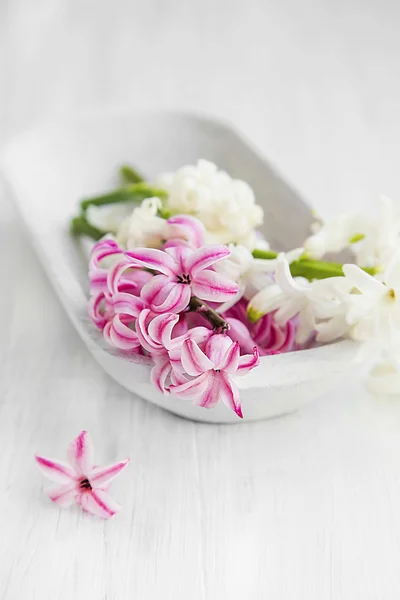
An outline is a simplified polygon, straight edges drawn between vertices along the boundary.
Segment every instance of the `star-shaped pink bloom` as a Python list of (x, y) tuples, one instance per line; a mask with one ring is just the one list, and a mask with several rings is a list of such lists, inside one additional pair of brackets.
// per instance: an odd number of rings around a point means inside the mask
[(138, 248), (125, 253), (131, 261), (132, 266), (144, 267), (156, 271), (161, 274), (155, 276), (144, 285), (141, 291), (141, 298), (152, 311), (158, 313), (172, 312), (179, 313), (188, 306), (191, 296), (194, 295), (203, 300), (215, 302), (226, 302), (236, 295), (238, 291), (238, 285), (234, 282), (210, 269), (212, 265), (230, 255), (229, 249), (222, 245), (211, 245), (194, 250), (184, 246), (169, 247), (164, 251), (148, 248)]
[(82, 431), (78, 437), (70, 443), (68, 450), (68, 458), (69, 464), (62, 462), (48, 459), (38, 455), (35, 456), (37, 464), (47, 477), (58, 484), (49, 490), (49, 498), (60, 507), (69, 507), (74, 501), (86, 511), (101, 518), (108, 519), (121, 509), (120, 505), (110, 497), (106, 491), (110, 482), (124, 469), (129, 462), (129, 458), (111, 465), (103, 467), (94, 467), (92, 458), (93, 448), (86, 431)]
[(191, 379), (176, 385), (172, 384), (170, 388), (178, 397), (186, 399), (193, 399), (195, 404), (207, 408), (212, 408), (221, 400), (241, 418), (243, 417), (240, 402), (239, 390), (231, 375), (243, 375), (247, 373), (259, 364), (259, 355), (257, 347), (253, 347), (253, 353), (240, 356), (239, 342), (233, 342), (226, 334), (215, 334), (210, 336), (203, 352), (194, 339), (186, 339), (183, 343), (181, 353), (181, 361), (184, 371)]

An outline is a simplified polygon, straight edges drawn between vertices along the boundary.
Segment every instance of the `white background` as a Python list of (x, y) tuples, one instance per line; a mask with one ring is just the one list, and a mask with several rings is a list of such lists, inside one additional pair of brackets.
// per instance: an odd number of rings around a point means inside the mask
[[(237, 427), (201, 426), (175, 418), (123, 391), (100, 372), (72, 330), (40, 269), (5, 193), (0, 196), (0, 495), (0, 600), (38, 599), (171, 600), (398, 600), (400, 593), (400, 398), (380, 399), (369, 397), (355, 380), (297, 414), (279, 420)], [(118, 1), (4, 0), (0, 4), (0, 145), (34, 121), (75, 111), (111, 105), (192, 109), (229, 119), (241, 128), (313, 206), (326, 215), (352, 206), (369, 210), (380, 191), (400, 199), (399, 157), (400, 153), (400, 4), (395, 0), (301, 0)], [(45, 499), (43, 479), (33, 466), (34, 451), (61, 457), (69, 440), (85, 427), (93, 434), (99, 464), (129, 455), (133, 463), (112, 488), (124, 509), (113, 522), (104, 523), (81, 515), (78, 511), (60, 512)]]

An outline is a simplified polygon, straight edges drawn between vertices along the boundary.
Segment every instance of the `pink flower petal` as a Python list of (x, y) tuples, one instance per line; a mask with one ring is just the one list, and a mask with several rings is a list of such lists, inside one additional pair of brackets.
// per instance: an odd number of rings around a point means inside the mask
[(238, 342), (233, 342), (228, 350), (226, 351), (219, 364), (216, 366), (217, 370), (224, 371), (230, 374), (235, 373), (237, 369), (239, 364), (240, 352), (240, 347)]
[(81, 494), (79, 503), (84, 511), (104, 519), (107, 519), (111, 517), (120, 510), (121, 506), (108, 495), (108, 493), (101, 489), (97, 489)]
[(140, 296), (141, 298), (147, 306), (159, 305), (164, 301), (168, 294), (175, 284), (166, 276), (161, 274), (152, 277), (143, 287)]
[(203, 395), (208, 388), (209, 380), (209, 373), (204, 373), (194, 379), (182, 384), (178, 385), (171, 385), (170, 390), (175, 393), (178, 397), (186, 399), (191, 399), (196, 398)]
[(174, 245), (166, 248), (165, 251), (174, 261), (176, 265), (176, 272), (175, 279), (177, 275), (188, 274), (188, 271), (186, 265), (189, 258), (193, 253), (193, 249), (184, 245), (180, 244), (178, 245)]
[(171, 364), (167, 355), (162, 357), (154, 357), (154, 361), (155, 363), (152, 369), (150, 377), (152, 383), (161, 393), (165, 394), (169, 394), (169, 389), (166, 384), (167, 378), (171, 371)]
[(85, 430), (80, 433), (78, 437), (71, 442), (68, 448), (68, 459), (78, 475), (86, 475), (93, 469), (93, 447), (87, 432)]
[(100, 264), (102, 260), (111, 256), (115, 255), (122, 254), (122, 251), (115, 240), (108, 238), (101, 240), (95, 244), (91, 252), (89, 262), (89, 271), (95, 271), (101, 269)]
[(177, 215), (168, 219), (167, 222), (168, 238), (180, 238), (185, 240), (190, 243), (193, 247), (198, 248), (202, 246), (204, 242), (205, 230), (204, 225), (196, 218), (185, 215)]
[(239, 289), (238, 285), (227, 278), (211, 270), (204, 270), (196, 273), (192, 278), (191, 286), (193, 294), (203, 300), (217, 302), (225, 302), (227, 301), (238, 293)]
[(88, 307), (88, 312), (89, 316), (92, 321), (99, 329), (103, 329), (107, 321), (103, 311), (105, 297), (103, 292), (91, 296), (89, 300)]
[(238, 375), (243, 375), (247, 373), (259, 364), (259, 353), (257, 347), (254, 347), (253, 354), (247, 354), (240, 357), (237, 372)]
[(220, 398), (220, 391), (221, 373), (209, 372), (208, 385), (204, 392), (193, 399), (195, 404), (204, 408), (213, 408), (218, 402)]
[(129, 459), (128, 458), (113, 464), (103, 467), (94, 467), (90, 474), (89, 480), (92, 486), (96, 488), (112, 481), (129, 463)]
[(136, 332), (122, 322), (121, 315), (115, 315), (111, 322), (107, 323), (103, 331), (103, 335), (109, 344), (121, 350), (132, 350), (138, 348), (140, 345), (140, 341)]
[(153, 313), (148, 309), (143, 309), (140, 313), (137, 319), (136, 324), (136, 332), (140, 343), (147, 351), (152, 353), (160, 350), (160, 346), (159, 342), (154, 340), (148, 333), (148, 323), (150, 320)]
[(210, 359), (213, 362), (214, 366), (219, 365), (228, 350), (233, 346), (234, 342), (225, 334), (212, 334), (209, 338), (206, 344), (205, 350), (206, 354)]
[(186, 372), (187, 373), (192, 376), (197, 376), (214, 368), (214, 365), (208, 357), (204, 354), (195, 341), (189, 338), (183, 344), (181, 358), (183, 367)]
[(136, 318), (144, 307), (144, 303), (142, 299), (138, 297), (128, 293), (122, 292), (116, 292), (112, 299), (112, 305), (115, 312), (118, 313), (132, 316)]
[(230, 327), (227, 334), (233, 341), (239, 342), (240, 347), (243, 352), (251, 352), (254, 346), (254, 342), (251, 336), (250, 332), (248, 328), (243, 322), (238, 319), (230, 317), (224, 317)]
[(35, 455), (35, 459), (37, 464), (42, 471), (50, 480), (61, 483), (70, 483), (71, 480), (75, 481), (76, 477), (74, 470), (67, 464), (59, 461), (47, 459), (39, 455)]
[(70, 506), (75, 500), (78, 493), (78, 489), (77, 484), (78, 483), (74, 482), (70, 484), (66, 484), (52, 488), (48, 492), (49, 498), (56, 504), (61, 508), (66, 508)]
[(231, 380), (229, 376), (221, 372), (220, 377), (219, 398), (241, 418), (243, 418), (242, 410), (240, 404), (240, 396), (239, 391), (235, 383)]
[(184, 310), (189, 304), (191, 296), (191, 290), (189, 285), (177, 283), (170, 289), (162, 304), (151, 303), (150, 308), (157, 313), (174, 312), (178, 313)]
[(230, 256), (230, 251), (226, 246), (220, 245), (209, 245), (198, 249), (192, 253), (186, 263), (187, 272), (190, 274), (192, 278), (200, 271), (229, 256)]
[(179, 320), (179, 315), (172, 313), (165, 313), (154, 318), (150, 323), (148, 327), (148, 332), (151, 338), (167, 349), (169, 349), (171, 342), (172, 332), (175, 326)]
[[(108, 272), (107, 277), (107, 289), (109, 294), (112, 295), (119, 291), (119, 285), (122, 275), (126, 273), (128, 269), (138, 269), (137, 265), (123, 256)], [(134, 285), (133, 281), (131, 285)]]
[(177, 273), (175, 261), (165, 252), (157, 249), (145, 248), (136, 248), (127, 252), (124, 254), (128, 257), (138, 266), (149, 268), (168, 276), (175, 276)]

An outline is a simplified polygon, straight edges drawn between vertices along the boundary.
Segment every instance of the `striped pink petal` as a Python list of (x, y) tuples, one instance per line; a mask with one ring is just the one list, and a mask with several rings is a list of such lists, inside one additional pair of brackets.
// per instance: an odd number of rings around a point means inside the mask
[(160, 305), (164, 301), (168, 294), (175, 284), (171, 282), (169, 278), (164, 275), (160, 274), (152, 277), (143, 287), (140, 296), (146, 305), (151, 307), (153, 305)]
[(185, 371), (191, 376), (197, 376), (214, 368), (214, 365), (211, 361), (202, 351), (194, 340), (189, 338), (184, 341), (182, 348), (182, 353), (181, 355), (182, 365)]
[(80, 433), (78, 437), (71, 442), (68, 448), (68, 458), (69, 462), (74, 468), (77, 474), (86, 476), (93, 469), (93, 448), (88, 434), (85, 430)]
[(49, 498), (56, 504), (61, 508), (66, 508), (70, 506), (76, 499), (78, 492), (77, 482), (74, 482), (70, 484), (66, 484), (59, 486), (51, 488), (48, 492)]
[(233, 341), (239, 342), (240, 347), (243, 352), (251, 352), (254, 346), (254, 341), (251, 336), (250, 332), (248, 328), (243, 322), (238, 319), (231, 317), (225, 317), (225, 321), (226, 320), (230, 327), (230, 328), (227, 334)]
[(95, 244), (91, 252), (89, 262), (89, 271), (96, 270), (100, 268), (100, 264), (102, 260), (111, 256), (117, 256), (118, 254), (122, 254), (122, 251), (115, 240), (108, 238), (101, 240)]
[(112, 305), (115, 313), (128, 315), (136, 318), (144, 307), (144, 303), (142, 299), (138, 297), (128, 293), (122, 292), (117, 292), (112, 299)]
[(176, 264), (172, 257), (167, 254), (167, 253), (157, 249), (147, 248), (136, 248), (133, 250), (127, 251), (125, 254), (137, 266), (149, 268), (168, 276), (174, 276), (178, 273), (176, 269)]
[(237, 372), (238, 375), (243, 375), (247, 373), (259, 364), (259, 352), (257, 348), (258, 347), (254, 347), (253, 354), (247, 354), (240, 357)]
[(165, 394), (169, 394), (169, 389), (166, 384), (169, 375), (171, 371), (171, 364), (169, 359), (167, 355), (165, 356), (159, 356), (153, 357), (155, 363), (152, 369), (150, 377), (152, 383), (161, 393)]
[(195, 404), (204, 408), (213, 408), (219, 402), (220, 396), (220, 386), (221, 378), (219, 373), (210, 372), (207, 387), (202, 394), (194, 398), (194, 402)]
[(239, 364), (240, 352), (240, 347), (238, 342), (233, 342), (230, 347), (225, 353), (220, 362), (216, 367), (217, 370), (224, 371), (230, 374), (235, 373), (237, 369)]
[(196, 273), (192, 278), (191, 286), (193, 294), (206, 301), (221, 302), (225, 302), (227, 301), (238, 293), (239, 289), (238, 285), (227, 278), (211, 270), (204, 270)]
[(96, 487), (101, 486), (112, 481), (129, 463), (129, 459), (128, 458), (113, 464), (103, 467), (95, 467), (91, 472), (89, 478), (92, 487)]
[(156, 352), (160, 350), (160, 344), (151, 337), (148, 332), (148, 323), (152, 317), (153, 313), (148, 309), (143, 309), (140, 313), (137, 319), (136, 324), (136, 332), (140, 343), (148, 352), (152, 353)]
[(205, 229), (203, 224), (196, 218), (186, 215), (177, 215), (167, 219), (167, 224), (168, 238), (179, 238), (184, 240), (194, 247), (197, 248), (201, 247), (204, 243)]
[(220, 364), (227, 351), (233, 346), (234, 342), (225, 334), (212, 334), (209, 338), (206, 344), (205, 350), (206, 354), (213, 363), (215, 367)]
[(242, 410), (240, 404), (240, 396), (239, 391), (235, 383), (231, 380), (229, 376), (224, 373), (221, 373), (219, 379), (220, 379), (219, 394), (219, 398), (241, 418), (243, 418)]
[(186, 309), (190, 302), (191, 294), (190, 285), (176, 283), (170, 288), (164, 300), (159, 304), (154, 302), (149, 306), (153, 311), (157, 313), (174, 312), (178, 313)]
[(171, 385), (170, 390), (175, 393), (179, 397), (185, 399), (193, 399), (202, 396), (206, 391), (209, 385), (209, 377), (210, 371), (199, 376), (194, 379), (182, 384), (178, 385)]
[(80, 495), (79, 503), (83, 510), (95, 516), (105, 519), (110, 518), (120, 510), (121, 506), (108, 495), (108, 493), (100, 489), (95, 489)]
[(189, 274), (193, 277), (200, 271), (229, 256), (230, 256), (230, 251), (226, 246), (220, 245), (210, 245), (203, 247), (196, 250), (192, 253), (186, 262), (186, 267)]
[(170, 374), (171, 381), (171, 385), (176, 386), (181, 385), (188, 382), (188, 380), (186, 376), (181, 373), (176, 371), (175, 371), (173, 367)]
[(71, 483), (71, 480), (75, 481), (76, 477), (75, 471), (67, 464), (62, 462), (45, 458), (39, 455), (35, 455), (35, 459), (37, 464), (43, 473), (51, 480), (55, 482), (62, 483)]
[(153, 319), (150, 323), (148, 327), (148, 332), (151, 338), (162, 346), (167, 350), (171, 345), (172, 332), (179, 319), (179, 315), (172, 313), (166, 313), (158, 316)]
[[(109, 294), (112, 295), (119, 291), (119, 286), (122, 276), (126, 274), (129, 269), (134, 269), (138, 270), (137, 265), (123, 256), (108, 272), (107, 275), (107, 289)], [(132, 286), (136, 285), (132, 280)]]
[(121, 321), (121, 315), (117, 314), (113, 318), (109, 323), (107, 323), (103, 331), (103, 335), (109, 344), (121, 350), (132, 350), (137, 348), (140, 346), (140, 342), (137, 333)]
[(88, 307), (88, 312), (89, 316), (92, 321), (99, 329), (103, 329), (107, 321), (104, 312), (104, 305), (105, 297), (103, 292), (99, 293), (91, 296), (89, 300)]

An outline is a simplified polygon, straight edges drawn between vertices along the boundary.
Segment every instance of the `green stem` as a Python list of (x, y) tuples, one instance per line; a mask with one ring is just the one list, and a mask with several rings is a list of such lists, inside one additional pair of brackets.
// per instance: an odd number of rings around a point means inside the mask
[(167, 194), (164, 190), (154, 187), (144, 182), (134, 184), (130, 184), (112, 191), (106, 194), (86, 199), (81, 202), (81, 209), (85, 212), (90, 205), (99, 206), (120, 203), (130, 202), (141, 203), (145, 198), (155, 197), (164, 198)]
[(107, 232), (101, 230), (93, 226), (89, 223), (84, 215), (79, 215), (71, 220), (71, 233), (76, 236), (81, 235), (85, 235), (97, 241), (103, 237)]
[[(338, 263), (300, 258), (290, 264), (291, 275), (304, 277), (310, 280), (317, 279), (323, 279), (333, 277), (343, 276), (343, 264)], [(257, 249), (253, 251), (253, 257), (268, 260), (275, 259), (278, 255), (278, 253), (267, 250), (259, 250)], [(373, 267), (364, 267), (363, 270), (371, 275), (378, 274), (379, 270)]]
[(144, 179), (137, 170), (129, 165), (122, 165), (119, 170), (120, 176), (124, 183), (128, 184), (132, 184), (140, 183), (144, 181)]

